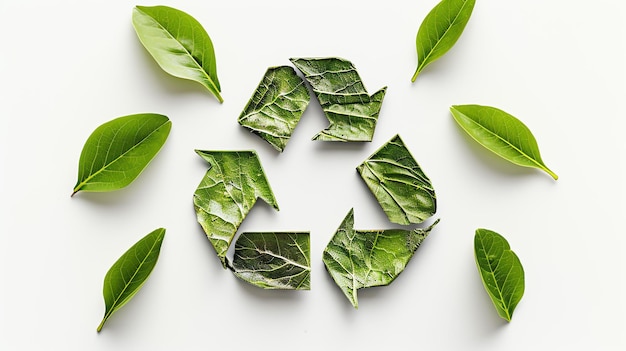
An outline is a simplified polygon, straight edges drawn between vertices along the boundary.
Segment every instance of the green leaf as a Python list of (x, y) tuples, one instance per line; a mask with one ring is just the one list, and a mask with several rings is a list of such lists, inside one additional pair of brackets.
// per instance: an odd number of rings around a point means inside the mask
[(99, 126), (88, 138), (83, 148), (79, 162), (78, 179), (73, 191), (72, 196), (79, 191), (87, 191), (100, 192), (118, 190), (128, 185), (139, 175), (161, 148), (168, 137), (171, 127), (171, 122), (166, 116), (147, 113), (120, 117)]
[(421, 71), (429, 64), (442, 56), (453, 47), (461, 35), (470, 18), (475, 4), (475, 0), (443, 0), (436, 5), (424, 19), (418, 31), (416, 38), (416, 47), (418, 58), (418, 65), (412, 80), (413, 83)]
[(453, 116), (457, 123), (476, 141), (499, 156), (515, 164), (526, 167), (538, 168), (546, 172), (556, 180), (558, 176), (547, 167), (541, 158), (538, 146), (535, 138), (529, 129), (519, 120), (513, 116), (499, 109), (493, 107), (476, 105), (457, 105), (450, 108)]
[(323, 261), (327, 270), (337, 284), (354, 307), (358, 309), (357, 290), (363, 288), (388, 285), (403, 271), (417, 249), (439, 220), (435, 221), (431, 226), (425, 229), (406, 230), (396, 229), (361, 231), (363, 230), (354, 230), (354, 219), (352, 208), (339, 227), (337, 231), (323, 252)]
[(279, 151), (283, 151), (310, 100), (309, 92), (303, 81), (296, 73), (294, 69), (288, 66), (269, 67), (262, 80), (238, 119), (239, 124), (251, 130), (269, 143)]
[(136, 243), (117, 260), (109, 270), (106, 275), (104, 281), (103, 294), (106, 308), (104, 316), (96, 331), (100, 332), (105, 323), (111, 315), (127, 303), (141, 288), (151, 273), (157, 262), (165, 232), (165, 228), (159, 228), (150, 233)]
[(173, 76), (198, 82), (216, 96), (219, 101), (223, 102), (220, 92), (221, 90), (217, 75), (215, 54), (211, 39), (200, 23), (190, 15), (180, 10), (165, 6), (155, 6), (151, 7), (137, 6), (133, 9), (132, 23), (141, 42), (163, 70)]
[(371, 141), (373, 136), (379, 113), (386, 90), (386, 87), (369, 96), (355, 68), (351, 62), (340, 58), (291, 58), (292, 63), (304, 74), (306, 79), (312, 87), (323, 110), (330, 123), (329, 127), (316, 135), (312, 140), (337, 141)]
[(476, 263), (484, 286), (490, 297), (500, 317), (510, 321), (514, 312), (515, 308), (523, 296), (525, 287), (524, 271), (520, 261), (516, 254), (511, 250), (509, 244), (506, 239), (499, 234), (490, 230), (484, 229), (477, 229), (475, 234), (474, 245)]
[(256, 152), (252, 151), (211, 151), (195, 150), (198, 154), (209, 163), (209, 168), (195, 192), (193, 198), (197, 219), (217, 253), (225, 269), (226, 267), (226, 253), (240, 225), (259, 197), (279, 211), (279, 209)]
[(436, 195), (430, 180), (425, 174), (406, 147), (400, 136), (396, 135), (361, 164), (357, 168), (357, 170), (379, 203), (391, 222), (406, 225), (412, 223), (420, 223), (433, 215), (436, 211)]
[(233, 271), (237, 277), (253, 285), (267, 289), (285, 289), (310, 290), (310, 236), (308, 232), (291, 232), (271, 233), (242, 233), (236, 241), (233, 265)]

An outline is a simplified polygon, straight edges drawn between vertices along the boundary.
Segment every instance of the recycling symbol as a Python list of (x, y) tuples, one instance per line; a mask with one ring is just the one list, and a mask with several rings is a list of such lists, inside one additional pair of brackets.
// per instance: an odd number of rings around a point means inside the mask
[[(227, 253), (241, 224), (259, 197), (277, 211), (279, 208), (256, 151), (219, 151), (195, 150), (210, 165), (194, 194), (193, 199), (197, 219), (215, 250), (223, 266), (248, 283), (267, 289), (310, 289), (310, 241), (308, 232), (278, 232), (242, 233), (236, 241), (233, 261), (229, 260)], [(240, 124), (269, 143), (280, 152), (284, 150), (310, 99), (306, 82), (310, 86), (330, 123), (328, 127), (314, 136), (313, 140), (348, 142), (364, 142), (372, 140), (386, 88), (369, 95), (352, 63), (344, 59), (332, 58), (296, 58), (290, 60), (304, 76), (304, 80), (289, 66), (270, 67), (237, 120)], [(389, 284), (399, 275), (438, 220), (426, 229), (354, 230), (354, 210), (350, 211), (323, 252), (323, 261), (327, 270), (354, 307), (358, 307), (357, 289)], [(424, 222), (436, 213), (436, 196), (431, 182), (407, 148), (400, 136), (396, 135), (357, 167), (358, 172), (391, 222), (404, 225)]]

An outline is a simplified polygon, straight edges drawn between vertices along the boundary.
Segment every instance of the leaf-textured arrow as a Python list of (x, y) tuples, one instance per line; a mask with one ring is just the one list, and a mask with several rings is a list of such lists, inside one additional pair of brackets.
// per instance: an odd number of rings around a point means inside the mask
[(391, 222), (406, 225), (413, 223), (420, 223), (433, 215), (436, 211), (436, 195), (430, 180), (406, 147), (400, 136), (396, 135), (356, 168), (360, 175), (376, 198)]
[(245, 127), (265, 140), (279, 151), (283, 151), (310, 100), (310, 95), (302, 79), (298, 76), (293, 68), (288, 66), (269, 67), (262, 80), (238, 119), (239, 124)]
[(241, 233), (235, 244), (235, 251), (232, 269), (235, 275), (241, 279), (253, 285), (266, 289), (277, 289), (310, 290), (310, 236), (308, 232), (268, 232), (266, 233)]
[(259, 197), (277, 210), (279, 209), (256, 152), (252, 151), (211, 151), (195, 150), (199, 155), (209, 163), (209, 168), (195, 192), (193, 198), (197, 219), (216, 251), (224, 267), (227, 266), (226, 253), (240, 225)]
[(354, 217), (352, 208), (325, 249), (323, 255), (323, 261), (327, 270), (354, 307), (358, 309), (357, 290), (363, 288), (388, 285), (402, 272), (409, 261), (422, 242), (438, 222), (438, 220), (426, 229), (405, 230), (399, 229), (375, 230), (354, 230)]
[(370, 96), (364, 86), (358, 73), (352, 63), (343, 58), (292, 58), (291, 62), (304, 74), (305, 78), (312, 87), (325, 114), (330, 123), (329, 127), (316, 135), (312, 140), (337, 141), (371, 141), (373, 136), (383, 99), (386, 91), (386, 86)]

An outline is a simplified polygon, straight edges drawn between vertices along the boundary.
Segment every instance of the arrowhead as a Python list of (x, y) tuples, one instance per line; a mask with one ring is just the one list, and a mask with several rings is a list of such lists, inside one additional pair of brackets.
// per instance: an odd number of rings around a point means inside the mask
[(353, 242), (356, 232), (354, 229), (354, 211), (351, 209), (338, 228), (333, 237), (326, 247), (323, 253), (323, 261), (327, 271), (351, 303), (354, 308), (358, 308), (358, 304), (357, 291), (360, 286), (357, 281), (357, 274), (352, 260)]
[(226, 253), (239, 227), (256, 202), (258, 197), (279, 211), (279, 207), (270, 186), (266, 178), (258, 156), (255, 151), (212, 151), (196, 150), (196, 153), (209, 163), (209, 168), (195, 192), (193, 199), (198, 221), (215, 249), (224, 267), (227, 268)]
[(326, 247), (323, 254), (323, 262), (330, 275), (354, 307), (358, 308), (357, 290), (364, 288), (389, 285), (404, 269), (420, 245), (439, 220), (435, 221), (431, 226), (424, 229), (418, 228), (413, 230), (395, 229), (371, 230), (355, 230), (353, 210), (351, 209)]
[(302, 72), (314, 91), (330, 124), (328, 128), (317, 134), (312, 140), (337, 141), (371, 141), (373, 136), (379, 113), (386, 90), (386, 86), (370, 96), (367, 92), (356, 69), (351, 62), (340, 58), (291, 58), (292, 63)]
[(369, 102), (345, 104), (335, 104), (323, 108), (325, 114), (330, 123), (329, 127), (313, 137), (313, 140), (332, 141), (370, 141), (372, 140), (384, 96), (387, 88), (384, 87), (368, 98)]

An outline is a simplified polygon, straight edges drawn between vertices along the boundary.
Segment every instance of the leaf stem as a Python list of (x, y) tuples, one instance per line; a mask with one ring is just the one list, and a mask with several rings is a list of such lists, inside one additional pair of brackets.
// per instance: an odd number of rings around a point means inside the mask
[(108, 315), (104, 317), (101, 322), (97, 328), (97, 332), (99, 333), (102, 329), (104, 324), (108, 318)]
[(554, 180), (558, 180), (558, 175), (556, 174), (552, 171), (546, 167), (542, 167), (544, 171), (546, 171)]
[(217, 98), (220, 103), (223, 103), (224, 101), (219, 92), (220, 91), (215, 90), (214, 93), (214, 94)]
[(417, 70), (416, 68), (416, 71), (411, 79), (411, 82), (415, 82), (416, 79), (420, 72), (419, 66)]

